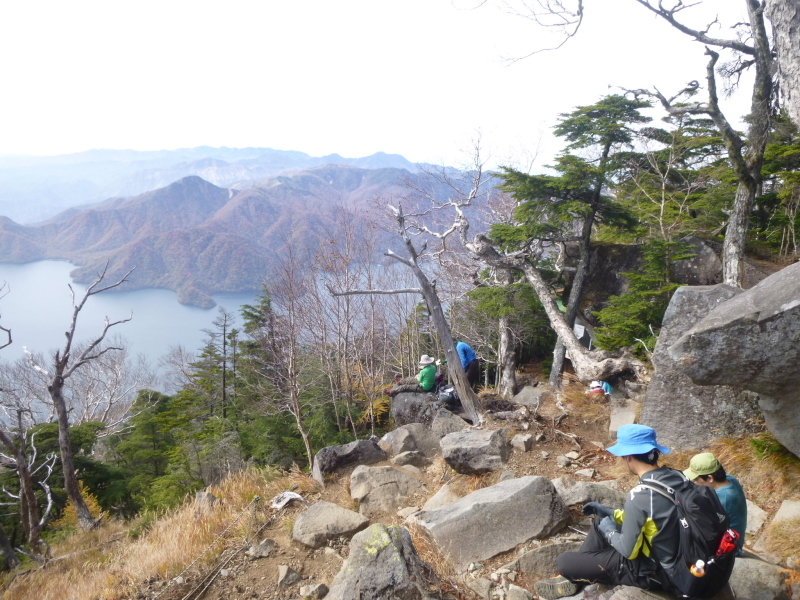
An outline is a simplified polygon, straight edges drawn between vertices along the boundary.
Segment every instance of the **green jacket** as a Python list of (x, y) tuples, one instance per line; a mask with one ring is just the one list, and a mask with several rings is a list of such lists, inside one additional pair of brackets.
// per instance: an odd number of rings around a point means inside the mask
[(422, 368), (420, 372), (416, 377), (416, 378), (423, 390), (428, 391), (432, 390), (435, 385), (436, 367), (433, 363)]

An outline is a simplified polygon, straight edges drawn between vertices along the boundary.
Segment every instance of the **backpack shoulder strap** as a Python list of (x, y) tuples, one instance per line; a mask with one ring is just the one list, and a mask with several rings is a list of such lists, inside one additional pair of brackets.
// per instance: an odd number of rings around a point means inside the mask
[(671, 494), (666, 491), (645, 483), (640, 483), (639, 486), (642, 487), (647, 488), (658, 493), (659, 494), (669, 499), (675, 504), (675, 498)]

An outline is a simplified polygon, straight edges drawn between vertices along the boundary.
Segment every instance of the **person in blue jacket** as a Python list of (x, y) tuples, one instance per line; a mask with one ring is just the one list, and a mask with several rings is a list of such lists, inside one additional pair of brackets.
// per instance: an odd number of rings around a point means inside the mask
[(460, 359), (462, 367), (466, 374), (469, 384), (474, 387), (478, 380), (479, 376), (479, 362), (474, 351), (469, 345), (462, 341), (458, 341), (456, 345), (456, 349)]

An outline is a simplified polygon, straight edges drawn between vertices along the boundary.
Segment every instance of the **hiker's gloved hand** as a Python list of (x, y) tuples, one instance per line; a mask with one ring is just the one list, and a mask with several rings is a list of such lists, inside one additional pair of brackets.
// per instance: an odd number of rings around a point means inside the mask
[(605, 516), (598, 524), (598, 528), (604, 537), (608, 540), (611, 534), (617, 532), (617, 525), (613, 518), (609, 516)]
[(613, 517), (614, 511), (597, 502), (589, 502), (583, 505), (582, 511), (584, 515), (599, 515), (605, 517)]

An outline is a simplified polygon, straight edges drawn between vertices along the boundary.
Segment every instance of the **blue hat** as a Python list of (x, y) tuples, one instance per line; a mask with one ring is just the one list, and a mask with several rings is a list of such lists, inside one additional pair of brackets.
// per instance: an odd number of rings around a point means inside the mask
[(628, 456), (636, 454), (644, 454), (655, 448), (663, 454), (669, 453), (671, 449), (658, 445), (656, 441), (656, 433), (654, 429), (647, 426), (636, 424), (622, 425), (617, 432), (617, 443), (611, 447), (607, 448), (607, 451), (617, 456)]

